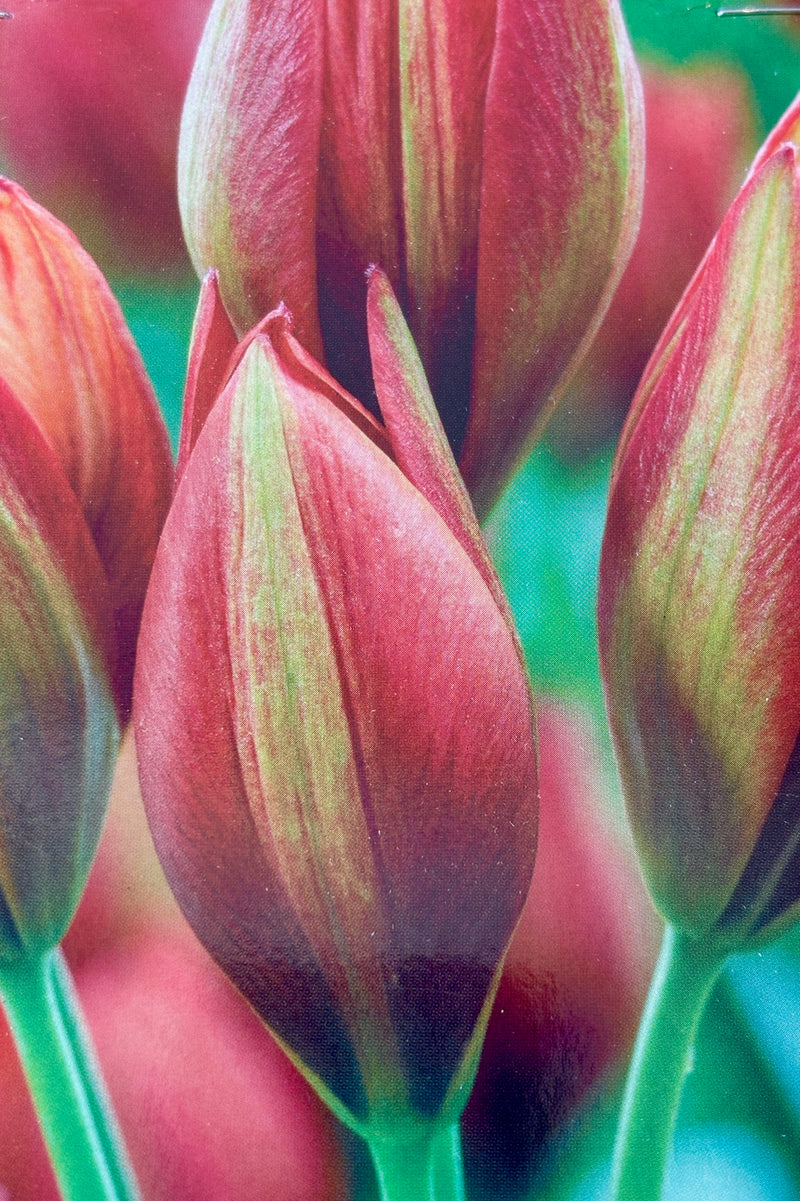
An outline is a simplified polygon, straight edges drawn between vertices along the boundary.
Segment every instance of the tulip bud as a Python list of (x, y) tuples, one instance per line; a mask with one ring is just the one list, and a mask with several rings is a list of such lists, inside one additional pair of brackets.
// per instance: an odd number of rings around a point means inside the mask
[[(469, 1091), (501, 961), (528, 889), (535, 843), (535, 753), (527, 683), (515, 641), (456, 498), (450, 527), (426, 493), (454, 498), (444, 482), (443, 438), (424, 456), (416, 443), (430, 399), (416, 397), (409, 334), (386, 318), (391, 299), (381, 276), (372, 279), (371, 335), (385, 369), (396, 346), (395, 381), (404, 411), (412, 479), (391, 459), (401, 418), (381, 427), (294, 342), (284, 312), (270, 317), (241, 353), (188, 458), (156, 559), (144, 615), (137, 667), (135, 724), (143, 795), (160, 856), (176, 896), (199, 937), (337, 1113), (366, 1136), (403, 1141), (457, 1118)], [(380, 396), (386, 375), (375, 371)]]
[(111, 588), (116, 650), (115, 682), (124, 714), (129, 704), (138, 623), (152, 559), (171, 495), (172, 463), (167, 433), (145, 370), (120, 310), (102, 274), (67, 229), (9, 180), (0, 182), (0, 376), (28, 411), (57, 457), (78, 500)]
[(223, 301), (240, 336), (282, 300), (293, 310), (298, 338), (352, 392), (368, 401), (372, 391), (364, 318), (363, 271), (373, 261), (386, 272), (401, 300), (448, 434), (480, 513), (489, 509), (595, 332), (630, 251), (638, 220), (643, 150), (638, 77), (616, 0), (572, 0), (556, 5), (534, 0), (428, 5), (392, 0), (376, 5), (315, 0), (217, 0), (210, 13), (187, 95), (179, 149), (179, 193), (187, 243), (198, 274), (217, 268)]
[(800, 111), (796, 101), (740, 193), (660, 342), (639, 389), (617, 453), (600, 573), (599, 622), (602, 664), (611, 723), (641, 863), (655, 900), (670, 922), (694, 935), (711, 930), (726, 944), (738, 945), (747, 937), (772, 934), (794, 914), (799, 896), (797, 865), (796, 747), (800, 728), (800, 612), (797, 601), (800, 525), (800, 420), (800, 197), (796, 146), (787, 140)]
[(11, 183), (0, 182), (0, 501), (0, 848), (0, 960), (40, 954), (60, 939), (77, 905), (98, 840), (114, 767), (120, 722), (129, 702), (133, 649), (145, 582), (170, 487), (169, 450), (153, 397), (108, 286), (68, 232)]

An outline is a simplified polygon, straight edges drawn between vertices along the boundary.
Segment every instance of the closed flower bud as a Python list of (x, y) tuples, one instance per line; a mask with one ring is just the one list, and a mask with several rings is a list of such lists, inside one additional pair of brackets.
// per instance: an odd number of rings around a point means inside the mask
[(300, 342), (363, 400), (372, 390), (364, 314), (363, 271), (373, 261), (386, 271), (404, 307), (444, 424), (480, 514), (489, 509), (596, 330), (630, 251), (638, 219), (643, 153), (638, 77), (616, 0), (507, 0), (429, 5), (403, 1), (217, 0), (210, 13), (184, 108), (179, 157), (179, 192), (187, 243), (198, 274), (218, 269), (223, 300), (240, 335), (283, 300), (292, 309)]
[(800, 182), (793, 133), (799, 111), (797, 101), (761, 154), (659, 344), (638, 390), (616, 459), (601, 565), (599, 616), (602, 663), (617, 753), (643, 868), (656, 902), (670, 922), (689, 933), (715, 932), (725, 946), (773, 933), (794, 915), (798, 900), (798, 734), (800, 730), (800, 553)]
[(168, 446), (151, 391), (116, 304), (100, 274), (67, 231), (12, 184), (0, 182), (0, 628), (0, 959), (38, 954), (60, 940), (77, 904), (98, 840), (115, 762), (119, 725), (129, 706), (133, 652), (145, 583), (169, 492), (171, 471)]
[(339, 1115), (367, 1137), (404, 1141), (456, 1120), (468, 1094), (504, 952), (525, 898), (532, 869), (536, 818), (535, 757), (529, 693), (514, 634), (443, 435), (427, 426), (432, 400), (420, 392), (421, 369), (384, 276), (373, 272), (370, 288), (370, 331), (386, 428), (379, 425), (302, 350), (278, 311), (238, 354), (232, 374), (193, 443), (156, 559), (143, 621), (137, 670), (135, 719), (142, 788), (157, 847), (176, 896), (199, 937)]

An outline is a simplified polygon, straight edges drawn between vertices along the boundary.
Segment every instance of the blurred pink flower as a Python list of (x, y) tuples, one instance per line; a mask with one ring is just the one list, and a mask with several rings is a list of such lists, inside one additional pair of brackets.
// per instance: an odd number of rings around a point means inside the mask
[(668, 70), (650, 65), (642, 71), (647, 141), (644, 202), (639, 233), (631, 258), (594, 345), (555, 420), (581, 442), (590, 444), (620, 425), (648, 359), (669, 316), (721, 222), (741, 182), (756, 145), (753, 109), (745, 77), (731, 65), (710, 64), (682, 70)]
[(105, 268), (146, 267), (153, 269), (184, 263), (175, 178), (179, 118), (184, 94), (210, 0), (50, 0), (18, 0), (10, 6), (15, 16), (0, 27), (0, 151), (7, 171), (76, 231), (81, 240)]
[[(287, 1201), (346, 1201), (346, 1169), (326, 1111), (250, 1010), (186, 933), (185, 938), (151, 938), (134, 952), (99, 955), (77, 973), (76, 983), (146, 1201), (260, 1201), (272, 1197)], [(4, 1100), (0, 1113), (0, 1196), (5, 1185), (15, 1201), (59, 1201), (7, 1026), (0, 1027), (0, 1085)]]

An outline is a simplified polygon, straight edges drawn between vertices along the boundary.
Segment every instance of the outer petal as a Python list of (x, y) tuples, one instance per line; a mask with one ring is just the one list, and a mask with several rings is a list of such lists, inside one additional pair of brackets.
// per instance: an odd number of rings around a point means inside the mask
[(323, 116), (320, 145), (317, 226), (317, 258), (320, 316), (327, 360), (334, 375), (352, 392), (367, 398), (371, 391), (364, 310), (364, 270), (373, 261), (380, 262), (398, 287), (403, 285), (403, 235), (400, 215), (402, 188), (400, 153), (397, 0), (325, 0), (324, 37)]
[(388, 280), (379, 268), (371, 268), (369, 275), (367, 310), (370, 348), (375, 384), (382, 415), (387, 426), (395, 459), (403, 473), (425, 497), (443, 520), (475, 565), (513, 630), (513, 618), (436, 408), (416, 347)]
[(167, 435), (142, 364), (119, 309), (103, 277), (69, 231), (10, 181), (1, 181), (0, 186), (0, 368), (3, 378), (30, 412), (59, 459), (80, 502), (112, 588), (119, 651), (118, 666), (123, 700), (129, 695), (138, 622), (152, 558), (171, 494), (172, 466)]
[(199, 276), (217, 267), (222, 298), (240, 336), (282, 300), (293, 310), (302, 342), (316, 354), (322, 353), (317, 321), (315, 238), (317, 175), (321, 114), (323, 0), (214, 0), (190, 81), (182, 119), (178, 166), (180, 206), (188, 248)]
[(211, 270), (203, 279), (192, 332), (185, 388), (176, 474), (176, 481), (180, 479), (203, 424), (227, 378), (228, 365), (236, 349), (237, 338), (220, 298), (217, 271)]
[(460, 465), (480, 517), (486, 513), (594, 336), (632, 248), (640, 210), (644, 159), (643, 124), (638, 74), (616, 0), (499, 0), (495, 49), (486, 103), (482, 168), (472, 408)]
[(344, 1117), (398, 1137), (397, 1123), (433, 1121), (443, 1108), (457, 1114), (474, 1067), (498, 966), (527, 890), (535, 839), (535, 762), (526, 682), (508, 629), (480, 576), (435, 512), (386, 456), (265, 342), (254, 343), (201, 433), (165, 530), (143, 624), (137, 683), (137, 732), (144, 794), (160, 854), (184, 910), (203, 941)]
[[(403, 0), (399, 3), (400, 116), (403, 174), (403, 222), (409, 322), (453, 444), (460, 447), (463, 440), (468, 404), (482, 173), (486, 168), (485, 103), (497, 21), (503, 19), (496, 0), (431, 0), (424, 4)], [(517, 109), (507, 116), (519, 133)]]
[[(694, 302), (695, 293), (700, 286), (705, 273), (707, 260), (714, 254), (715, 240), (710, 245), (667, 323), (653, 352), (645, 374), (635, 396), (618, 445), (617, 462), (621, 461), (622, 451), (636, 424), (659, 372), (659, 364), (662, 358), (667, 357), (673, 343), (683, 327)], [(800, 94), (798, 94), (781, 119), (770, 133), (757, 154), (747, 178), (752, 178), (774, 152), (785, 143), (800, 143)]]
[(0, 957), (6, 960), (48, 948), (61, 938), (78, 903), (99, 837), (115, 760), (118, 729), (109, 673), (109, 643), (113, 646), (112, 613), (106, 579), (78, 504), (61, 467), (28, 413), (4, 385), (0, 385)]
[(670, 920), (699, 929), (719, 919), (747, 863), (782, 780), (800, 726), (800, 610), (797, 604), (800, 555), (800, 474), (795, 470), (800, 448), (797, 398), (800, 393), (800, 196), (794, 148), (786, 146), (764, 164), (734, 204), (697, 279), (669, 347), (654, 360), (642, 386), (648, 397), (626, 439), (614, 482), (601, 564), (599, 619), (603, 669), (619, 759), (644, 869), (657, 902)]

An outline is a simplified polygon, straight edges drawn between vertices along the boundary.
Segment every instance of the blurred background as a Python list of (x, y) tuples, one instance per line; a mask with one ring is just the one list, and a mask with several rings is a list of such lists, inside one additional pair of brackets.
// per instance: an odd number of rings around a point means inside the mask
[[(489, 520), (487, 536), (511, 602), (541, 705), (542, 845), (531, 895), (510, 954), (464, 1128), (470, 1196), (498, 1201), (599, 1201), (604, 1195), (622, 1077), (660, 935), (630, 850), (604, 716), (595, 645), (595, 580), (613, 446), (649, 352), (737, 189), (757, 144), (800, 88), (800, 17), (718, 16), (714, 4), (669, 0), (622, 0), (644, 78), (648, 142), (645, 205), (639, 243), (596, 344), (549, 430)], [(359, 1149), (341, 1136), (185, 932), (156, 864), (138, 799), (133, 748), (125, 748), (100, 857), (66, 945), (148, 1201), (243, 1201), (273, 1195), (292, 1201), (335, 1201), (353, 1191), (364, 1201), (374, 1195), (374, 1181)], [(175, 443), (197, 284), (183, 250), (175, 196), (174, 165), (181, 100), (210, 0), (8, 0), (14, 18), (0, 21), (0, 166), (76, 230), (112, 282), (150, 372)], [(705, 1014), (679, 1121), (666, 1201), (799, 1201), (800, 1192), (800, 932), (791, 932), (765, 951), (730, 962)], [(0, 1032), (0, 1090), (14, 1102), (0, 1108), (0, 1181), (14, 1201), (56, 1197), (7, 1036)]]

